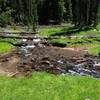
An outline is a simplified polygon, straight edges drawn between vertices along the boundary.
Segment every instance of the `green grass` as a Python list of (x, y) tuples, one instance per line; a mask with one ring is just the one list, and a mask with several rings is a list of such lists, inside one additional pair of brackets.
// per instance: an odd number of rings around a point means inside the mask
[(4, 53), (10, 52), (11, 50), (15, 48), (15, 47), (8, 42), (9, 41), (13, 43), (18, 43), (16, 42), (20, 40), (18, 39), (13, 39), (15, 38), (12, 39), (8, 38), (4, 39), (0, 38), (0, 55)]
[(5, 42), (4, 42), (0, 42), (0, 54), (5, 53), (10, 51), (15, 47), (10, 44)]
[(89, 39), (83, 38), (85, 39), (79, 38), (74, 38), (76, 39), (72, 38), (74, 39), (69, 39), (65, 38), (67, 39), (54, 39), (50, 40), (51, 44), (53, 42), (65, 43), (64, 44), (66, 43), (66, 46), (69, 47), (75, 47), (79, 46), (77, 47), (86, 46), (91, 46), (89, 47), (94, 46), (100, 45), (100, 41), (99, 43), (95, 38)]
[[(82, 38), (73, 39), (69, 39), (65, 38), (67, 39), (53, 39), (49, 41), (52, 43), (57, 43), (66, 44), (67, 47), (90, 47), (89, 52), (90, 53), (96, 55), (98, 55), (100, 52), (100, 45), (99, 47), (100, 43), (100, 42), (96, 40), (96, 39), (100, 40), (100, 38), (86, 39), (87, 38), (82, 39)], [(64, 28), (60, 27), (57, 28), (48, 28), (41, 30), (40, 35), (44, 36), (48, 36), (55, 35), (57, 32), (58, 35), (65, 32), (67, 36), (68, 27)], [(83, 36), (88, 35), (100, 35), (100, 25), (97, 26), (98, 31), (95, 29), (91, 29), (89, 30), (76, 32), (70, 35), (79, 35), (77, 36), (81, 35), (85, 35)], [(68, 30), (71, 31), (73, 30)], [(80, 42), (82, 43), (77, 43)]]
[[(94, 55), (98, 55), (96, 56), (100, 55), (100, 42), (96, 41), (96, 38), (92, 39), (81, 39), (77, 38), (79, 39), (54, 39), (49, 41), (52, 43), (57, 43), (66, 44), (66, 47), (77, 48), (81, 47), (86, 48), (87, 48), (89, 53)], [(100, 40), (100, 38), (97, 39)]]
[(100, 100), (100, 80), (94, 79), (89, 77), (71, 76), (56, 76), (44, 73), (34, 73), (31, 79), (23, 78), (14, 78), (0, 77), (0, 100)]
[[(70, 47), (89, 47), (92, 49), (89, 49), (89, 52), (94, 54), (97, 55), (98, 55), (98, 54), (100, 50), (96, 48), (99, 44), (100, 45), (99, 41), (98, 43), (95, 39), (83, 39), (80, 38), (76, 39), (54, 39), (49, 41), (55, 43), (56, 42), (57, 43), (68, 44), (65, 46)], [(49, 36), (53, 35), (57, 33), (57, 34), (64, 33), (64, 31), (67, 35), (67, 31), (70, 26), (71, 28), (71, 24), (69, 27), (68, 24), (65, 28), (61, 27), (52, 27), (54, 28), (50, 27), (44, 28), (40, 30), (40, 35), (43, 36)], [(90, 30), (77, 32), (74, 34), (72, 35), (88, 35), (91, 34), (89, 35), (93, 34), (91, 35), (96, 34), (100, 34), (100, 31), (94, 30), (96, 29), (92, 29)], [(0, 50), (1, 54), (3, 52), (7, 52), (13, 48), (13, 46), (7, 43), (0, 43), (0, 48), (1, 46)], [(99, 30), (100, 26), (100, 25), (97, 26)], [(90, 44), (87, 40), (91, 41), (91, 42)], [(83, 43), (78, 43), (78, 42), (82, 42)], [(16, 27), (19, 28), (20, 30), (20, 27)], [(4, 46), (5, 44), (5, 48)], [(100, 38), (99, 39), (100, 41)], [(95, 50), (96, 49), (98, 50)]]
[(58, 34), (59, 35), (60, 35), (64, 33), (64, 35), (68, 35), (70, 33), (72, 35), (79, 35), (77, 36), (82, 35), (100, 35), (100, 23), (97, 27), (97, 31), (96, 29), (91, 29), (77, 32), (76, 30), (75, 32), (75, 28), (74, 30), (71, 25), (67, 25), (64, 27), (57, 27), (45, 28), (41, 30), (40, 31), (40, 35), (45, 36), (49, 36)]
[(89, 53), (91, 54), (98, 55), (100, 56), (100, 45), (98, 46), (96, 46), (89, 49)]
[(49, 28), (43, 29), (40, 31), (40, 35), (44, 36), (48, 36), (53, 35), (56, 33), (60, 33), (65, 32), (61, 26), (61, 28), (59, 27), (57, 28)]

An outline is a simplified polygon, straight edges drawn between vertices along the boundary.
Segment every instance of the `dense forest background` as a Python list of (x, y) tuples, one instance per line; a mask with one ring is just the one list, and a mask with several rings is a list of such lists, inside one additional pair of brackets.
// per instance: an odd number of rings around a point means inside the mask
[(99, 17), (100, 12), (99, 5), (100, 4), (99, 0), (0, 0), (0, 26), (4, 27), (8, 25), (18, 24), (19, 25), (34, 25), (39, 24), (43, 25), (56, 24), (67, 23), (71, 23), (75, 25), (76, 27), (80, 28), (95, 27), (98, 23), (100, 18)]

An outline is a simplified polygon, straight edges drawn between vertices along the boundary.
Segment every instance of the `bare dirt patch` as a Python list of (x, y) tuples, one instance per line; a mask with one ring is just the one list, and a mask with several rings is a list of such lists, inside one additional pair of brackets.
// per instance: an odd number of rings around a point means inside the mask
[[(43, 66), (46, 67), (47, 65), (49, 69), (50, 64), (52, 68), (53, 67), (55, 67), (56, 68), (57, 66), (59, 70), (60, 65), (61, 67), (60, 60), (64, 60), (66, 59), (65, 63), (69, 57), (83, 56), (86, 53), (83, 51), (79, 51), (71, 50), (67, 48), (63, 49), (65, 48), (53, 47), (39, 48), (35, 47), (37, 48), (31, 49), (32, 55), (31, 57), (25, 57), (25, 58), (20, 54), (19, 54), (17, 50), (16, 50), (12, 52), (1, 56), (0, 59), (0, 74), (3, 75), (13, 76), (14, 75), (21, 75), (25, 74), (24, 75), (30, 71), (31, 73), (32, 69), (34, 71), (44, 71), (48, 69), (45, 68), (43, 68)], [(50, 68), (51, 72), (56, 74), (56, 73), (60, 73), (59, 71), (57, 72), (52, 72), (52, 70)], [(59, 63), (56, 62), (58, 61)], [(42, 65), (42, 69), (41, 67)]]
[(16, 66), (19, 61), (20, 61), (20, 57), (17, 57), (19, 56), (14, 53), (16, 52), (12, 52), (1, 56), (0, 59), (0, 74), (2, 75), (6, 75), (11, 76), (17, 73), (18, 73), (17, 67)]

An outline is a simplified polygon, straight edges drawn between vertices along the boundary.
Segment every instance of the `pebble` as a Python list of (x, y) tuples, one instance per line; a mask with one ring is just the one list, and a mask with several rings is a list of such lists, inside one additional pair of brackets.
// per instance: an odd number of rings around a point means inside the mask
[(68, 70), (68, 74), (69, 73), (72, 75), (78, 75), (80, 74), (72, 70)]
[(60, 60), (56, 61), (61, 64), (63, 64), (65, 63)]
[(35, 45), (28, 45), (24, 48), (28, 49), (31, 48), (35, 48)]
[(98, 63), (94, 62), (96, 63), (92, 66), (97, 67), (97, 66), (100, 67), (100, 62)]
[(33, 39), (34, 44), (35, 43), (38, 43), (42, 40), (40, 39)]

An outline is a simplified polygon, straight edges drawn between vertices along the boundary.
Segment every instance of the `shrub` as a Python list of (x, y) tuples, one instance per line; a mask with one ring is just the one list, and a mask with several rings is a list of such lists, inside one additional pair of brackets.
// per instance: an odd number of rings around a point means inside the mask
[(11, 14), (12, 10), (7, 10), (9, 11), (2, 12), (0, 15), (0, 25), (1, 27), (5, 27), (9, 24), (11, 24), (13, 19), (12, 20)]

